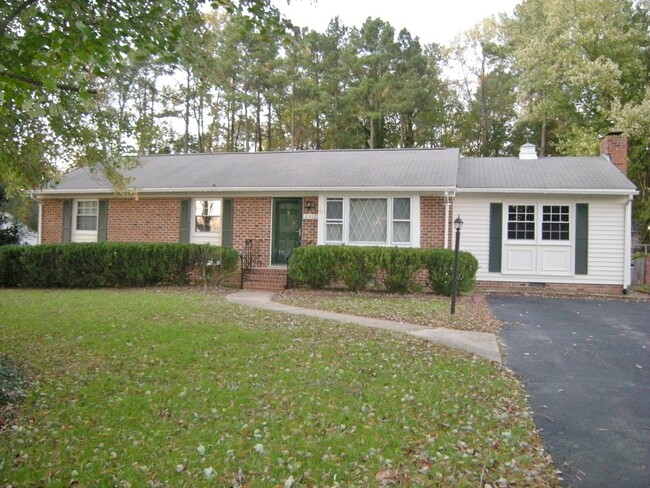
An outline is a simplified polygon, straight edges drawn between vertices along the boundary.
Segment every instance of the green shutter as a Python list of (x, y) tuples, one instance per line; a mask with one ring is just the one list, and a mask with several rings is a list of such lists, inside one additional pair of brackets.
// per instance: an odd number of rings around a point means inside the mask
[(190, 241), (190, 208), (191, 200), (182, 200), (181, 203), (180, 228), (180, 242), (189, 243)]
[(72, 219), (72, 210), (73, 200), (63, 200), (63, 210), (62, 233), (62, 242), (66, 243), (71, 241)]
[(98, 231), (97, 242), (105, 242), (107, 239), (107, 222), (108, 204), (108, 200), (99, 200), (98, 205)]
[(233, 199), (223, 199), (222, 204), (222, 246), (232, 248), (233, 244)]
[(576, 206), (576, 233), (575, 256), (575, 274), (588, 274), (588, 222), (589, 218), (588, 213), (588, 204), (578, 203)]
[(502, 268), (502, 221), (503, 203), (490, 203), (490, 219), (489, 242), (489, 272), (501, 272)]

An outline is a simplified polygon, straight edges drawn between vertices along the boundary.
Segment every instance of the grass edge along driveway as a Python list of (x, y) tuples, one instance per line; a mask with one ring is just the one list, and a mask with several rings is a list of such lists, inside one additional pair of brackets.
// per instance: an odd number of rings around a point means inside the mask
[(0, 483), (16, 486), (67, 485), (166, 486), (382, 486), (395, 483), (413, 486), (556, 486), (557, 477), (532, 422), (522, 387), (509, 372), (488, 362), (405, 335), (239, 307), (226, 303), (218, 293), (193, 290), (150, 289), (71, 291), (1, 290), (0, 294), (0, 353), (23, 367), (33, 382), (14, 422), (0, 434)]

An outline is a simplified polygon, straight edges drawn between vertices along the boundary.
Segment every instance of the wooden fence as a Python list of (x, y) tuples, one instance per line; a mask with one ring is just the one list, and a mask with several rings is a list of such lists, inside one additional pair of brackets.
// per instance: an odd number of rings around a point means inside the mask
[(638, 257), (632, 260), (632, 277), (631, 282), (633, 285), (637, 285), (650, 284), (650, 256), (644, 256)]

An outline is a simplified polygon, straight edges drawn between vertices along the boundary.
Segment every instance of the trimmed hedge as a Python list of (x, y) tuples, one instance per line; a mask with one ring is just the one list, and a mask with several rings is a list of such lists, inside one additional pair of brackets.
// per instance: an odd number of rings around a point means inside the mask
[[(422, 258), (424, 266), (428, 273), (427, 285), (437, 294), (446, 295), (451, 295), (452, 289), (454, 251), (450, 249), (427, 249), (422, 251)], [(471, 253), (459, 251), (457, 293), (465, 293), (469, 292), (474, 288), (476, 273), (478, 269), (478, 261)]]
[[(415, 278), (424, 271), (428, 272), (427, 285), (437, 294), (451, 295), (454, 251), (450, 249), (429, 249), (345, 246), (304, 246), (295, 249), (289, 263), (289, 276), (296, 284), (303, 284), (314, 289), (320, 289), (332, 286), (336, 282), (342, 282), (348, 290), (356, 292), (366, 289), (374, 280), (382, 284), (387, 291), (401, 293), (417, 290), (419, 286)], [(469, 293), (474, 287), (478, 262), (472, 254), (465, 252), (459, 252), (458, 293)]]
[(335, 253), (337, 248), (333, 246), (302, 246), (294, 249), (289, 261), (289, 276), (295, 282), (304, 284), (313, 289), (321, 289), (327, 287), (330, 283), (338, 278), (336, 258)]
[(384, 273), (384, 285), (389, 292), (396, 293), (406, 293), (415, 289), (416, 285), (414, 279), (416, 272), (422, 267), (421, 250), (408, 248), (384, 248), (381, 255), (381, 267)]
[(220, 283), (238, 269), (239, 254), (233, 249), (206, 245), (175, 243), (80, 243), (50, 244), (35, 246), (12, 246), (0, 247), (0, 287), (67, 288), (132, 287), (162, 285), (185, 285), (197, 280), (206, 285)]

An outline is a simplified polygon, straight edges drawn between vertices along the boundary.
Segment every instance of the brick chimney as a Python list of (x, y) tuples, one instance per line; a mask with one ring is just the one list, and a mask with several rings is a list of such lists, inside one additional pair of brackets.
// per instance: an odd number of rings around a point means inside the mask
[(627, 176), (628, 154), (628, 143), (627, 136), (621, 131), (610, 131), (601, 142), (600, 147), (601, 154), (609, 159), (623, 174)]

